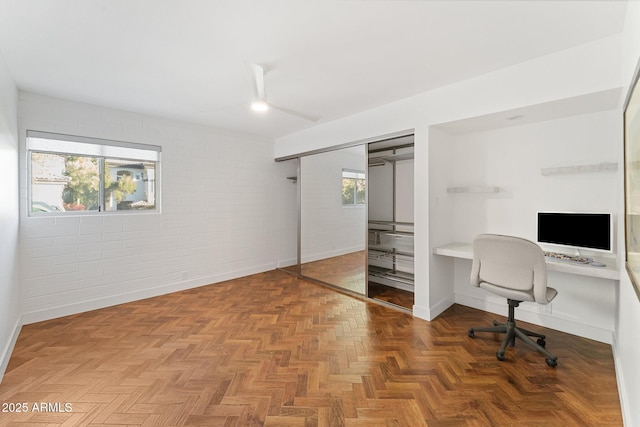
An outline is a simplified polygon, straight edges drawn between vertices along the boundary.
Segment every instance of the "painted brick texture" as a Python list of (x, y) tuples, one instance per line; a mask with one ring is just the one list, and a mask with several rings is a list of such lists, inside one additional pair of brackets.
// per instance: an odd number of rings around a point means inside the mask
[[(251, 274), (275, 268), (277, 261), (274, 248), (275, 214), (273, 142), (267, 139), (63, 100), (22, 92), (19, 98), (20, 145), (21, 280), (24, 296), (23, 308), (26, 323)], [(27, 215), (27, 181), (25, 143), (26, 129), (158, 145), (162, 146), (161, 173), (161, 213), (97, 214), (79, 216), (31, 217)], [(295, 223), (289, 228), (279, 226), (278, 233), (295, 232)], [(284, 200), (277, 198), (295, 208), (295, 193)]]

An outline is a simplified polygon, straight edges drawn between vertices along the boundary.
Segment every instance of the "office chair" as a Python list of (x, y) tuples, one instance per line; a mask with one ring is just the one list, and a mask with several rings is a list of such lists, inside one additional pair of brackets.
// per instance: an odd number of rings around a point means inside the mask
[[(547, 305), (557, 294), (556, 290), (547, 286), (547, 275), (544, 254), (541, 248), (531, 241), (516, 237), (488, 234), (484, 234), (476, 237), (473, 243), (473, 262), (470, 280), (472, 285), (507, 298), (508, 306), (508, 318), (506, 324), (500, 324), (494, 320), (493, 327), (473, 328), (469, 329), (468, 336), (473, 338), (476, 332), (494, 332), (507, 334), (495, 356), (501, 361), (505, 360), (505, 352), (507, 345), (515, 346), (516, 337), (546, 355), (546, 364), (551, 367), (556, 367), (558, 358), (545, 349), (545, 335), (538, 334), (515, 326), (515, 309), (523, 300)], [(535, 343), (530, 336), (539, 338)]]

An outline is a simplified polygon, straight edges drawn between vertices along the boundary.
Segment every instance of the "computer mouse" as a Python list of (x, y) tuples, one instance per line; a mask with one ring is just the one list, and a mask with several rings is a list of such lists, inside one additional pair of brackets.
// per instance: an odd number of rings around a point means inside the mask
[(607, 265), (601, 262), (595, 261), (591, 261), (590, 264), (591, 266), (598, 267), (604, 267)]

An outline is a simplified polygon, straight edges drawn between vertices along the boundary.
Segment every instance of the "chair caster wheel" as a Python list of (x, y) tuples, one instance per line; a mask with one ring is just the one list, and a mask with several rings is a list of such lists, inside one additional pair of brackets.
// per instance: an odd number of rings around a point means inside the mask
[(473, 338), (474, 338), (474, 329), (472, 328), (468, 330), (468, 337)]
[(545, 360), (548, 366), (551, 367), (555, 368), (557, 365), (557, 360), (554, 358), (546, 358)]
[(504, 361), (505, 359), (504, 353), (499, 351), (496, 354), (497, 359), (500, 361)]
[(537, 341), (537, 344), (541, 346), (541, 347), (545, 347), (546, 346), (546, 342), (545, 339), (541, 338), (540, 337)]

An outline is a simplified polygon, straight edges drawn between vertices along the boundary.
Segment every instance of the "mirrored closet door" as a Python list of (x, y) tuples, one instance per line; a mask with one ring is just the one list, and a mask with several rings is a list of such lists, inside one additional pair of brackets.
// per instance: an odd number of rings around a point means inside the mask
[(302, 157), (300, 165), (300, 267), (302, 276), (313, 279), (361, 295), (366, 295), (366, 214), (366, 172), (367, 166), (366, 145), (360, 145)]

